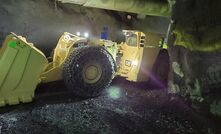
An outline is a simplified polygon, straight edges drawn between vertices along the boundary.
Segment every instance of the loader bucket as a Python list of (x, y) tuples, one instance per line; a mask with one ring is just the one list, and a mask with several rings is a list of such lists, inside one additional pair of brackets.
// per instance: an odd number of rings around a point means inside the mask
[(13, 105), (17, 104), (20, 102), (26, 103), (27, 102), (31, 102), (34, 96), (34, 92), (37, 85), (40, 81), (39, 77), (45, 67), (47, 63), (47, 60), (44, 54), (36, 48), (31, 43), (27, 43), (25, 38), (18, 36), (13, 33), (9, 35), (8, 35), (5, 40), (3, 44), (2, 48), (0, 48), (0, 107), (7, 105), (5, 104)]

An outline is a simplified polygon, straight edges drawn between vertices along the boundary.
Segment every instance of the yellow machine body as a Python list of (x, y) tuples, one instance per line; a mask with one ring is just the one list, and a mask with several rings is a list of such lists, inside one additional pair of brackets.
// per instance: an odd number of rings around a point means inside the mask
[(142, 32), (138, 31), (130, 30), (124, 30), (125, 38), (126, 36), (126, 41), (123, 43), (119, 44), (119, 54), (121, 55), (118, 73), (117, 72), (118, 75), (126, 78), (127, 80), (132, 81), (139, 82), (144, 81), (148, 81), (149, 76), (151, 75), (150, 72), (152, 68), (159, 53), (160, 49), (158, 45), (159, 42), (161, 38), (161, 36), (152, 33), (148, 33), (147, 36)]

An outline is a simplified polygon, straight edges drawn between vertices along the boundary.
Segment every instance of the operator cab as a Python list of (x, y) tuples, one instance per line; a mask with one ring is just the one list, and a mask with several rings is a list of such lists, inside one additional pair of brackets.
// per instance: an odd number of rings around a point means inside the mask
[(134, 33), (126, 32), (125, 35), (126, 38), (126, 42), (125, 43), (129, 46), (133, 47), (137, 47), (137, 35)]

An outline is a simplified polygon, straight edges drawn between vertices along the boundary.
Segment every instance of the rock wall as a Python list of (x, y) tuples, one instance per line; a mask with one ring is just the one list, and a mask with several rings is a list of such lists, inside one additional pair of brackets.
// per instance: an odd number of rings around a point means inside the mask
[(182, 96), (187, 99), (191, 100), (193, 105), (197, 104), (197, 107), (202, 106), (207, 107), (207, 110), (217, 115), (221, 115), (221, 97), (220, 99), (221, 91), (220, 92), (221, 84), (221, 63), (220, 59), (221, 55), (221, 51), (213, 52), (209, 53), (196, 51), (190, 51), (183, 47), (175, 46), (169, 49), (170, 56), (171, 70), (169, 77), (169, 92), (178, 94)]
[(205, 112), (210, 112), (216, 115), (221, 116), (221, 90), (220, 92), (221, 84), (221, 38), (220, 34), (221, 30), (220, 28), (221, 26), (220, 1), (216, 0), (213, 1), (209, 0), (177, 0), (173, 7), (172, 18), (174, 22), (172, 26), (171, 32), (168, 43), (169, 47), (170, 62), (169, 85), (169, 92), (179, 94), (186, 99), (191, 101), (192, 105), (200, 109)]
[(204, 52), (192, 52), (185, 48), (181, 47), (174, 47), (169, 50), (171, 59), (170, 60), (171, 66), (171, 70), (169, 74), (168, 89), (169, 93), (181, 95), (185, 99), (191, 102), (192, 106), (196, 108), (202, 112), (208, 113), (209, 112), (215, 115), (221, 116), (221, 97), (220, 99), (221, 91), (220, 92), (221, 84), (221, 61), (220, 63), (221, 52), (206, 53)]

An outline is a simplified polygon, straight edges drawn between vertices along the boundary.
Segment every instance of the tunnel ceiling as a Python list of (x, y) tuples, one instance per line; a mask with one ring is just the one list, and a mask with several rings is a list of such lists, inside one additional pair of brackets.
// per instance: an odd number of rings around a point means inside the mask
[(220, 7), (220, 1), (218, 0), (210, 1), (212, 0), (152, 0), (57, 0), (63, 3), (72, 3), (84, 6), (85, 7), (92, 7), (120, 11), (134, 13), (145, 15), (157, 16), (170, 17), (177, 23), (173, 32), (177, 37), (175, 43), (177, 45), (183, 46), (192, 50), (207, 51), (215, 51), (221, 49), (220, 33), (221, 22)]
[(170, 9), (167, 0), (57, 0), (60, 1), (63, 3), (71, 3), (81, 5), (87, 7), (101, 8), (104, 9), (120, 11), (147, 15), (158, 16), (169, 17), (170, 15)]

